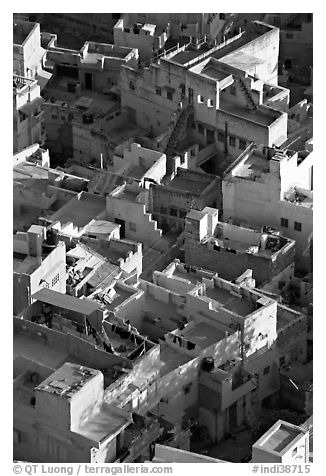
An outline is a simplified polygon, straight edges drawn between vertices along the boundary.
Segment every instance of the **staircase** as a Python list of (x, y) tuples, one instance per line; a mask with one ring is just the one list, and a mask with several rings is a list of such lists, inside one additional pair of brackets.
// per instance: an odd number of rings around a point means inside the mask
[(167, 157), (167, 173), (173, 172), (170, 170), (171, 166), (171, 160), (175, 154), (175, 149), (177, 145), (186, 126), (190, 116), (193, 111), (193, 106), (188, 104), (187, 106), (183, 108), (180, 112), (177, 120), (172, 131), (166, 147), (164, 152)]
[(236, 78), (241, 89), (246, 99), (246, 100), (249, 110), (253, 111), (257, 109), (258, 106), (257, 106), (252, 97), (251, 92), (250, 92), (242, 78)]

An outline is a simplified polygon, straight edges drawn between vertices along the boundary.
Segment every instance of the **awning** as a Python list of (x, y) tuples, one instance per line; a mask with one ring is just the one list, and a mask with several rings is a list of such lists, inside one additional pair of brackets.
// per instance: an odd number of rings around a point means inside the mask
[(170, 92), (174, 92), (175, 90), (176, 89), (170, 86), (165, 86), (162, 88)]
[(37, 76), (36, 78), (41, 91), (42, 91), (51, 78), (52, 77), (52, 73), (49, 72), (44, 70), (40, 70), (37, 74)]
[(79, 299), (56, 291), (46, 288), (44, 288), (32, 295), (33, 300), (37, 300), (51, 305), (79, 313), (85, 315), (90, 315), (99, 308), (99, 304), (90, 300), (84, 299)]

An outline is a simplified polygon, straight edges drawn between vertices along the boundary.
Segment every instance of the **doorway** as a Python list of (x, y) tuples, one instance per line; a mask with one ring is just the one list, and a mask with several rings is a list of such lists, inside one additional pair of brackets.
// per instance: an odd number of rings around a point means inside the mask
[(116, 218), (115, 221), (115, 223), (120, 225), (120, 237), (121, 239), (125, 238), (125, 221), (121, 219)]
[(92, 73), (85, 73), (85, 89), (92, 90)]

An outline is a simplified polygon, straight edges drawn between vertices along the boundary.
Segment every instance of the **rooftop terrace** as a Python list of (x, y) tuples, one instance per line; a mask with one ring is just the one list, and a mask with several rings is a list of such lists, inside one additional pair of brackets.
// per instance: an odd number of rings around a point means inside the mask
[(128, 425), (131, 421), (131, 415), (126, 412), (124, 415), (115, 411), (106, 404), (100, 409), (100, 411), (90, 416), (80, 424), (76, 432), (85, 437), (93, 441), (99, 442), (105, 438), (109, 437), (122, 428)]
[(43, 391), (49, 393), (57, 393), (62, 397), (70, 399), (82, 386), (87, 385), (88, 382), (96, 376), (101, 374), (99, 370), (89, 368), (79, 365), (73, 364), (69, 362), (66, 362), (56, 370), (40, 384), (35, 388), (39, 391)]
[(72, 356), (59, 349), (48, 346), (46, 346), (35, 338), (30, 337), (16, 332), (13, 337), (13, 359), (22, 356), (30, 360), (38, 363), (48, 368), (55, 369), (59, 367), (64, 363), (68, 361), (73, 363), (75, 360)]
[(288, 445), (295, 444), (296, 438), (303, 436), (305, 432), (298, 427), (285, 422), (280, 420), (271, 427), (255, 444), (254, 446), (262, 449), (266, 451), (276, 452), (281, 453)]
[(185, 176), (176, 175), (174, 179), (169, 183), (168, 182), (168, 186), (173, 188), (179, 190), (196, 194), (201, 194), (205, 189), (211, 182), (211, 180), (207, 180), (206, 183), (198, 180), (194, 177), (193, 178)]
[(162, 343), (160, 347), (160, 361), (164, 364), (161, 369), (160, 376), (162, 377), (168, 373), (179, 367), (187, 362), (192, 359), (189, 356), (179, 352), (172, 347), (164, 343)]
[(203, 350), (211, 345), (216, 343), (225, 338), (225, 332), (222, 331), (210, 325), (203, 322), (199, 322), (192, 326), (187, 326), (181, 331), (177, 331), (177, 335), (182, 335), (186, 339), (197, 345)]
[(24, 42), (28, 36), (32, 31), (36, 24), (32, 22), (20, 20), (14, 20), (13, 25), (13, 43), (17, 45), (23, 45)]
[(272, 115), (262, 112), (261, 109), (250, 110), (246, 108), (230, 102), (224, 99), (225, 98), (220, 98), (220, 104), (219, 109), (231, 114), (238, 116), (250, 121), (266, 126), (270, 126), (282, 113), (275, 113), (274, 118)]
[(263, 173), (269, 173), (269, 162), (266, 158), (256, 154), (253, 152), (245, 161), (240, 168), (238, 168), (234, 176), (241, 178), (244, 178), (248, 179), (253, 180), (258, 176), (258, 177)]
[(88, 224), (100, 214), (105, 211), (106, 205), (106, 198), (85, 192), (81, 192), (79, 196), (73, 198), (66, 204), (51, 216), (50, 218), (53, 222), (58, 220), (63, 224), (71, 222), (79, 228), (82, 228)]

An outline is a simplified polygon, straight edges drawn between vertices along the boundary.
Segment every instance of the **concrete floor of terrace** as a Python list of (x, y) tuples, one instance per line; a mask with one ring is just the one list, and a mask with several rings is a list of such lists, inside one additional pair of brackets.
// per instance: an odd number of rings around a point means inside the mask
[(160, 377), (162, 377), (168, 373), (179, 367), (192, 359), (192, 357), (181, 353), (164, 343), (161, 343), (160, 348), (160, 359), (163, 365), (160, 371)]
[(270, 126), (280, 115), (276, 117), (273, 117), (269, 115), (265, 114), (258, 109), (253, 110), (249, 110), (249, 109), (230, 102), (222, 98), (220, 101), (219, 109), (226, 112), (237, 116), (253, 122), (259, 124), (266, 126)]
[(78, 78), (73, 78), (68, 76), (56, 75), (51, 80), (43, 91), (44, 98), (49, 99), (53, 97), (56, 100), (63, 101), (72, 106), (83, 97), (88, 98), (92, 100), (91, 105), (88, 112), (95, 110), (102, 112), (108, 112), (115, 109), (119, 103), (118, 101), (114, 101), (106, 95), (92, 90), (82, 90), (78, 96), (73, 92), (69, 92), (67, 89), (67, 83), (78, 83)]
[(176, 327), (177, 329), (177, 324), (181, 319), (180, 315), (178, 315), (177, 310), (177, 305), (172, 303), (166, 303), (157, 299), (151, 295), (147, 292), (145, 295), (145, 301), (143, 307), (143, 311), (151, 313), (154, 316), (159, 317), (163, 320), (169, 319), (176, 322)]
[(191, 329), (187, 329), (187, 325), (183, 331), (178, 331), (178, 335), (180, 335), (191, 342), (197, 345), (202, 349), (204, 349), (212, 345), (217, 343), (226, 337), (224, 332), (210, 325), (203, 322), (200, 322), (195, 324)]
[[(206, 287), (206, 296), (211, 299), (220, 304), (226, 308), (242, 316), (246, 316), (255, 310), (254, 304), (247, 300), (243, 298), (238, 298), (232, 295), (227, 291), (223, 289), (216, 287), (212, 288)], [(201, 283), (201, 279), (197, 273), (189, 272), (184, 273), (178, 270), (175, 270), (172, 276), (173, 276), (190, 281), (194, 286), (199, 283)]]
[(167, 183), (168, 186), (178, 190), (181, 190), (186, 192), (190, 192), (196, 194), (201, 194), (205, 189), (211, 182), (211, 180), (207, 180), (207, 182), (205, 183), (200, 182), (194, 178), (183, 177), (181, 176), (177, 176), (169, 183)]
[(38, 219), (41, 214), (41, 208), (31, 207), (27, 206), (22, 208), (20, 214), (14, 211), (13, 218), (13, 235), (18, 231), (27, 231), (30, 226), (38, 222)]
[(96, 218), (99, 214), (105, 211), (106, 203), (105, 197), (90, 194), (90, 193), (83, 192), (79, 200), (75, 197), (73, 198), (55, 213), (51, 216), (51, 220), (54, 221), (59, 220), (63, 224), (71, 222), (80, 228), (85, 226), (92, 220)]

